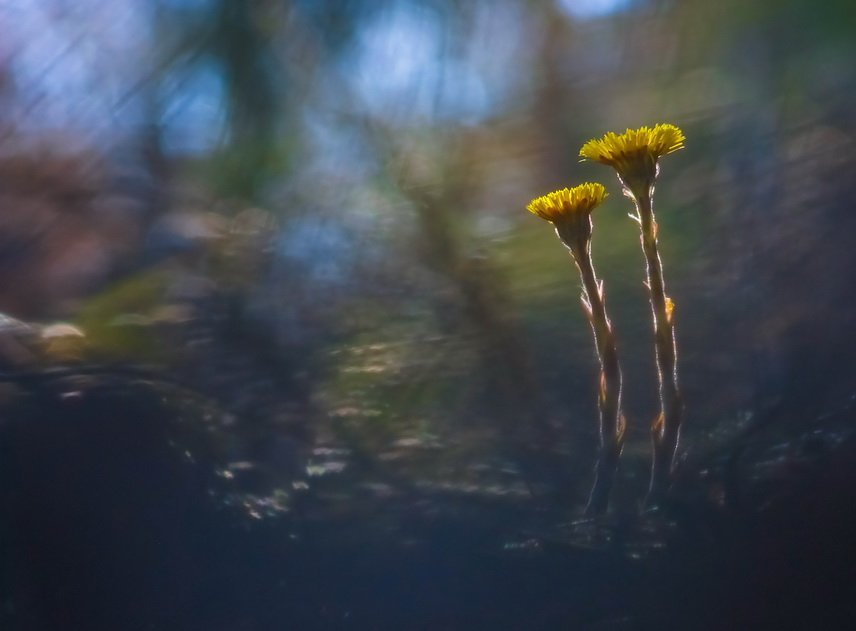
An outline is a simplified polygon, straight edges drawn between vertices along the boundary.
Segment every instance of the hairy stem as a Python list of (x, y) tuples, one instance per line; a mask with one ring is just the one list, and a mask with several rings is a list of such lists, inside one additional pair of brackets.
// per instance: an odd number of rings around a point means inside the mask
[(621, 394), (622, 378), (613, 329), (607, 316), (603, 293), (595, 273), (587, 242), (575, 244), (571, 251), (580, 273), (584, 292), (583, 301), (593, 332), (601, 369), (598, 400), (600, 419), (599, 428), (600, 446), (594, 481), (586, 509), (587, 515), (598, 515), (606, 512), (610, 494), (623, 444), (624, 425), (621, 410)]
[(682, 423), (683, 406), (678, 383), (677, 366), (677, 351), (672, 313), (672, 304), (665, 291), (662, 264), (658, 251), (657, 236), (657, 225), (653, 211), (651, 193), (635, 197), (641, 228), (641, 241), (647, 267), (647, 281), (654, 325), (656, 358), (659, 386), (660, 412), (651, 427), (653, 448), (652, 470), (647, 505), (655, 505), (661, 501), (668, 490)]

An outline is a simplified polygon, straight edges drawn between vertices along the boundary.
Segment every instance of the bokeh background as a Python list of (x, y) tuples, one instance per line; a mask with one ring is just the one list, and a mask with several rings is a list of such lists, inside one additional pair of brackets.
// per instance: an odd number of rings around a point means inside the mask
[(680, 370), (688, 411), (681, 458), (702, 457), (754, 423), (797, 429), (846, 405), (856, 391), (854, 359), (856, 191), (856, 6), (846, 0), (718, 0), (74, 0), (1, 0), (0, 7), (0, 311), (6, 314), (0, 358), (7, 372), (67, 366), (143, 366), (208, 399), (218, 409), (197, 422), (215, 437), (226, 476), (245, 478), (243, 502), (255, 516), (284, 509), (298, 485), (347, 475), (379, 496), (402, 485), (482, 497), (558, 496), (569, 511), (585, 502), (596, 447), (596, 359), (580, 305), (576, 271), (548, 225), (524, 212), (527, 201), (548, 191), (590, 180), (605, 182), (612, 195), (595, 216), (594, 255), (617, 331), (624, 368), (629, 438), (616, 502), (633, 508), (648, 474), (648, 427), (657, 407), (651, 330), (637, 230), (611, 170), (576, 158), (581, 143), (610, 130), (669, 121), (686, 131), (686, 150), (664, 158), (656, 197), (667, 285), (676, 302)]
[[(843, 0), (0, 0), (0, 567), (0, 627), (14, 629), (451, 629), (850, 628), (854, 604), (856, 325), (856, 3)], [(687, 411), (670, 509), (640, 516), (650, 458), (649, 425), (657, 409), (653, 338), (637, 229), (611, 169), (577, 160), (581, 144), (608, 131), (663, 122), (683, 128), (687, 148), (662, 159), (656, 201), (668, 293), (675, 300), (680, 373)], [(602, 181), (611, 195), (595, 214), (594, 257), (617, 334), (624, 371), (628, 436), (610, 515), (602, 522), (577, 522), (590, 486), (597, 444), (597, 362), (573, 264), (548, 225), (524, 211), (530, 198), (585, 181)]]

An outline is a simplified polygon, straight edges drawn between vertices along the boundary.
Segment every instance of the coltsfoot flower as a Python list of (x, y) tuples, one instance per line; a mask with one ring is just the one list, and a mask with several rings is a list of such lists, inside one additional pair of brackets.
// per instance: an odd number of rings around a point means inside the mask
[(653, 127), (644, 126), (634, 130), (628, 129), (622, 134), (609, 132), (599, 139), (591, 139), (583, 145), (579, 154), (583, 159), (595, 161), (611, 166), (616, 170), (622, 182), (634, 195), (647, 193), (656, 178), (659, 158), (683, 148), (685, 138), (683, 132), (676, 126), (669, 124), (658, 124)]
[(585, 183), (575, 187), (559, 190), (533, 200), (527, 207), (530, 212), (552, 223), (559, 237), (567, 247), (580, 273), (582, 288), (582, 304), (593, 331), (597, 353), (601, 368), (599, 396), (598, 395), (600, 447), (594, 482), (586, 509), (587, 514), (596, 515), (605, 514), (624, 440), (624, 422), (621, 410), (621, 389), (622, 379), (615, 338), (606, 310), (603, 285), (596, 275), (591, 254), (592, 211), (608, 197), (604, 185), (597, 183)]
[(571, 215), (582, 214), (589, 214), (592, 210), (603, 202), (608, 195), (604, 186), (598, 183), (585, 183), (569, 189), (565, 188), (537, 198), (531, 201), (527, 208), (532, 213), (546, 220), (554, 223)]
[(534, 199), (527, 206), (528, 211), (554, 224), (557, 234), (564, 243), (570, 247), (572, 242), (587, 241), (591, 238), (591, 212), (605, 200), (608, 195), (603, 185), (599, 183), (585, 183), (569, 189), (565, 188)]
[(657, 224), (653, 207), (653, 194), (659, 166), (658, 158), (683, 148), (685, 139), (683, 132), (675, 125), (659, 124), (651, 128), (627, 129), (624, 134), (607, 133), (603, 138), (590, 140), (580, 150), (580, 157), (609, 165), (615, 169), (625, 189), (625, 194), (633, 200), (637, 213), (633, 217), (640, 224), (642, 247), (646, 262), (648, 288), (654, 323), (656, 361), (659, 386), (660, 412), (652, 424), (653, 458), (648, 500), (649, 505), (657, 505), (668, 491), (683, 418), (683, 403), (678, 381), (678, 365), (674, 316), (675, 302), (666, 294), (662, 263), (659, 255)]

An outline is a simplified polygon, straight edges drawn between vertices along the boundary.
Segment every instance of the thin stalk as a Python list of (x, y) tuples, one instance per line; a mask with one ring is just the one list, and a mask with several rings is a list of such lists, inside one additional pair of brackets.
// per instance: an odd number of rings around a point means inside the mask
[(641, 241), (647, 268), (647, 282), (654, 324), (656, 359), (659, 387), (660, 411), (651, 426), (653, 450), (651, 477), (647, 505), (655, 505), (661, 501), (668, 490), (682, 423), (683, 407), (678, 381), (677, 366), (677, 351), (672, 313), (672, 304), (665, 291), (662, 263), (658, 252), (656, 220), (653, 211), (651, 192), (646, 195), (634, 196), (641, 230)]
[(581, 275), (583, 290), (583, 305), (592, 328), (601, 369), (599, 385), (599, 430), (600, 446), (594, 481), (586, 509), (586, 515), (600, 515), (606, 512), (623, 444), (624, 424), (621, 412), (621, 396), (622, 378), (613, 330), (606, 312), (605, 301), (601, 285), (596, 277), (590, 252), (590, 241), (573, 244), (571, 252)]

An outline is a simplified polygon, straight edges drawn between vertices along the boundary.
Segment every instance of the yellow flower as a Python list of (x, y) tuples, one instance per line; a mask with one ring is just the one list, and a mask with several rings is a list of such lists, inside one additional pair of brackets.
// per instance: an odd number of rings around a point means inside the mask
[(527, 207), (528, 211), (548, 221), (554, 223), (580, 216), (588, 216), (596, 207), (602, 203), (607, 196), (604, 186), (598, 183), (585, 183), (570, 189), (566, 188), (532, 200)]
[(633, 191), (643, 190), (638, 185), (652, 186), (657, 173), (657, 162), (660, 157), (683, 148), (685, 139), (683, 132), (676, 126), (669, 124), (659, 124), (652, 127), (644, 126), (634, 130), (628, 129), (622, 134), (608, 133), (600, 139), (592, 139), (584, 144), (579, 154), (582, 158), (603, 163), (615, 168), (623, 182)]
[(598, 183), (585, 183), (570, 189), (566, 188), (532, 200), (526, 208), (532, 213), (552, 223), (560, 240), (573, 251), (575, 256), (580, 256), (589, 246), (592, 233), (591, 213), (607, 196), (604, 186)]
[(580, 151), (580, 156), (585, 159), (593, 160), (615, 167), (627, 159), (631, 160), (642, 154), (646, 154), (655, 159), (683, 148), (685, 139), (683, 133), (678, 127), (668, 124), (659, 124), (651, 128), (644, 126), (635, 130), (628, 129), (622, 134), (618, 135), (613, 132), (609, 132), (600, 139), (593, 139), (584, 144)]

